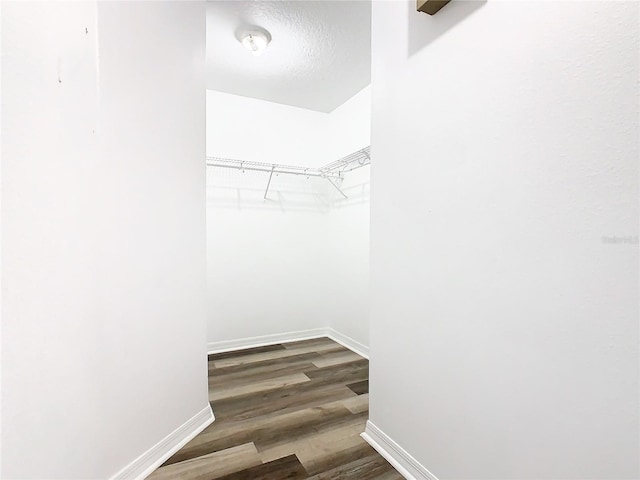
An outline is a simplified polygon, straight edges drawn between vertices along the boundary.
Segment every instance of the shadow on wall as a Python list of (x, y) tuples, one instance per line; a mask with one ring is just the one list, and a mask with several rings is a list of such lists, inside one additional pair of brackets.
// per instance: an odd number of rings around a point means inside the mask
[(338, 209), (356, 205), (362, 205), (369, 204), (370, 195), (369, 193), (370, 183), (367, 181), (343, 187), (341, 188), (347, 196), (347, 198), (342, 197), (340, 194), (333, 194), (332, 204), (332, 208)]
[(241, 173), (236, 171), (225, 171), (221, 169), (207, 169), (207, 182), (206, 191), (207, 207), (239, 210), (266, 210), (279, 211), (283, 213), (292, 212), (327, 213), (333, 208), (342, 208), (353, 205), (369, 204), (369, 182), (368, 167), (358, 174), (349, 173), (347, 178), (339, 187), (347, 195), (346, 199), (324, 179), (299, 177), (274, 176), (269, 185), (266, 200), (264, 196), (268, 181), (268, 175), (256, 172)]
[[(268, 181), (269, 176), (259, 172), (250, 172), (242, 173), (237, 171), (211, 168), (207, 170), (207, 182), (206, 191), (207, 207), (241, 210), (266, 210), (279, 211), (283, 213), (295, 211), (299, 212), (324, 213), (330, 209), (330, 204), (326, 194), (327, 190), (324, 181), (314, 178), (280, 176), (274, 175), (270, 183)], [(265, 195), (268, 182), (269, 186), (266, 200)]]
[(432, 16), (416, 10), (416, 0), (408, 0), (408, 58), (415, 54), (437, 38), (480, 8), (485, 4), (487, 0), (473, 0), (469, 1), (461, 0), (453, 0), (443, 7), (437, 14)]
[(329, 211), (329, 205), (324, 197), (318, 193), (302, 192), (297, 190), (269, 189), (268, 198), (264, 199), (264, 189), (241, 186), (207, 186), (207, 207), (241, 210), (278, 210), (284, 213), (288, 211), (301, 211), (315, 213), (323, 213)]

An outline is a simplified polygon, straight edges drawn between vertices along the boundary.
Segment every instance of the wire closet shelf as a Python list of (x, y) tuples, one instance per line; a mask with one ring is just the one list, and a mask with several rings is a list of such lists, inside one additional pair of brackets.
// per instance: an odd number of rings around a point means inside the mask
[(264, 196), (266, 200), (270, 184), (273, 174), (282, 174), (324, 178), (343, 196), (347, 198), (346, 194), (342, 191), (337, 183), (342, 181), (345, 173), (370, 164), (370, 147), (368, 146), (319, 168), (315, 168), (278, 164), (265, 163), (240, 160), (220, 157), (207, 157), (207, 166), (209, 167), (234, 169), (244, 171), (254, 171), (268, 173), (269, 175)]

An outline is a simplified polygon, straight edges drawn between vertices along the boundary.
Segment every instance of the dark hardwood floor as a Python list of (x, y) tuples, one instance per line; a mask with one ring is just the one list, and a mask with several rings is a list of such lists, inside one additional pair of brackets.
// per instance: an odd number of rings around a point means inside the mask
[(209, 396), (216, 418), (212, 424), (168, 460), (148, 478), (154, 480), (174, 479), (187, 480), (322, 480), (341, 479), (364, 480), (402, 480), (402, 476), (360, 437), (368, 417), (368, 361), (329, 339), (323, 338), (226, 353), (209, 355)]

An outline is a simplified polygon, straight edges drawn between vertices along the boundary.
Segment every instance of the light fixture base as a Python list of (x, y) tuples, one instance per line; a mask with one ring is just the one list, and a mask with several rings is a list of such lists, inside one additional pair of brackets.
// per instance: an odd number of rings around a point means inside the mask
[(236, 37), (244, 47), (248, 50), (255, 56), (259, 56), (265, 51), (271, 40), (271, 36), (269, 32), (263, 28), (253, 26), (251, 27), (247, 27), (240, 29), (236, 32)]

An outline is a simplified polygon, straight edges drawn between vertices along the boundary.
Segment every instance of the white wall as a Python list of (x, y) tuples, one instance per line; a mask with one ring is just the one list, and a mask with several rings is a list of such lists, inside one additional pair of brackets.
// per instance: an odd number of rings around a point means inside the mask
[(327, 264), (331, 270), (327, 285), (324, 317), (332, 328), (365, 346), (369, 347), (369, 313), (370, 309), (369, 282), (369, 236), (370, 204), (369, 199), (370, 167), (367, 166), (346, 174), (341, 189), (347, 194), (348, 200), (334, 193), (335, 201), (327, 219), (327, 235), (328, 257)]
[[(326, 186), (319, 180), (282, 176), (272, 177), (267, 202), (263, 198), (268, 178), (262, 173), (208, 168), (207, 173), (207, 218), (208, 338), (211, 343), (317, 328), (322, 324), (321, 305), (326, 272), (323, 243), (328, 203), (322, 200)], [(207, 90), (207, 155), (254, 161), (309, 166), (321, 164), (327, 114)]]
[[(207, 175), (209, 341), (212, 349), (219, 342), (326, 327), (344, 310), (343, 299), (331, 299), (327, 296), (345, 280), (340, 270), (362, 270), (362, 252), (368, 250), (368, 211), (352, 209), (357, 221), (350, 227), (362, 245), (348, 265), (335, 265), (334, 247), (336, 224), (332, 219), (333, 188), (323, 179), (284, 176), (273, 177), (267, 200), (262, 199), (268, 179), (266, 174), (209, 168)], [(369, 141), (369, 89), (365, 89), (331, 114), (327, 114), (213, 91), (207, 91), (207, 155), (262, 162), (319, 167), (367, 145)], [(359, 306), (359, 316), (352, 319), (359, 331), (367, 330), (368, 319), (361, 305), (366, 304), (367, 273), (349, 281), (361, 282), (349, 294), (348, 301)], [(343, 239), (346, 231), (337, 233)]]
[(604, 244), (602, 236), (638, 236), (638, 4), (634, 2), (452, 2), (433, 17), (413, 12), (414, 2), (373, 2), (372, 223), (371, 421), (440, 479), (617, 479), (638, 477), (638, 244)]
[(335, 157), (328, 160), (324, 159), (322, 165), (369, 145), (371, 128), (371, 86), (367, 86), (326, 116), (327, 120), (327, 136), (325, 144), (331, 142), (325, 155)]
[[(327, 221), (327, 244), (329, 248), (329, 258), (327, 264), (333, 269), (328, 281), (327, 297), (330, 300), (325, 303), (325, 317), (333, 329), (349, 337), (365, 346), (369, 346), (369, 231), (370, 209), (369, 199), (370, 167), (368, 166), (346, 173), (341, 188), (349, 198), (345, 199), (340, 195), (332, 192), (334, 200)], [(332, 145), (338, 158), (353, 152), (370, 144), (371, 119), (371, 88), (367, 87), (331, 113), (328, 143)]]
[(207, 90), (207, 155), (270, 163), (284, 163), (291, 162), (295, 165), (316, 166), (326, 163), (324, 156), (324, 143), (328, 115), (320, 112), (245, 97)]
[(2, 172), (2, 354), (3, 376), (2, 431), (2, 478), (109, 478), (207, 406), (205, 319), (205, 187), (204, 2), (9, 3), (2, 2)]

